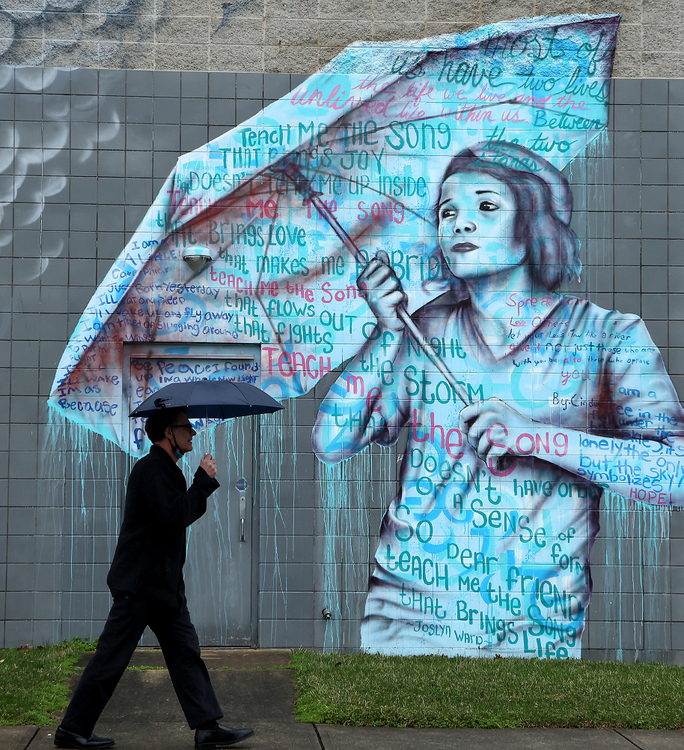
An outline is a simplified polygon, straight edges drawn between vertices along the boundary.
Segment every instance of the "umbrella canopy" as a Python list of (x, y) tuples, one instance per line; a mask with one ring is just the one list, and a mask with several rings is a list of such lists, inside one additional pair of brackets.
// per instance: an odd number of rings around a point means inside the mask
[(189, 417), (205, 419), (223, 419), (276, 412), (284, 407), (258, 387), (246, 383), (223, 380), (201, 380), (168, 384), (149, 397), (132, 412), (128, 417), (148, 417), (165, 408), (185, 408)]
[[(413, 41), (352, 45), (318, 74), (240, 126), (182, 158), (141, 225), (88, 305), (61, 360), (49, 401), (67, 414), (123, 446), (121, 420), (93, 401), (87, 386), (98, 383), (100, 402), (121, 403), (123, 344), (132, 341), (227, 344), (261, 343), (260, 385), (280, 399), (306, 394), (320, 378), (356, 353), (374, 329), (375, 320), (355, 284), (362, 267), (380, 248), (386, 251), (408, 295), (408, 312), (415, 311), (446, 290), (453, 281), (445, 272), (438, 252), (434, 208), (442, 177), (451, 158), (465, 148), (482, 142), (519, 144), (561, 170), (606, 128), (610, 76), (619, 16), (573, 16), (535, 18), (498, 24), (463, 34)], [(358, 250), (352, 258), (335, 221)]]

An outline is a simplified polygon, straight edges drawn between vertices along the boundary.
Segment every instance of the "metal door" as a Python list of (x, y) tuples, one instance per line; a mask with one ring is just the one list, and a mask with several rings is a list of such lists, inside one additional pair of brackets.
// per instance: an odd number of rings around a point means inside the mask
[[(179, 462), (189, 484), (203, 454), (211, 453), (217, 458), (219, 489), (209, 497), (207, 513), (188, 529), (188, 550), (185, 571), (186, 590), (191, 614), (203, 646), (245, 646), (254, 644), (256, 632), (254, 606), (256, 593), (253, 572), (254, 533), (255, 439), (258, 427), (257, 416), (221, 421), (191, 420), (198, 431), (193, 443), (193, 451)], [(128, 374), (128, 403), (131, 410), (152, 393), (167, 383), (206, 378), (236, 380), (259, 384), (259, 346), (197, 346), (191, 347), (142, 345), (125, 348), (125, 370)], [(133, 454), (146, 453), (150, 443), (142, 438), (143, 420), (131, 420), (129, 439)]]

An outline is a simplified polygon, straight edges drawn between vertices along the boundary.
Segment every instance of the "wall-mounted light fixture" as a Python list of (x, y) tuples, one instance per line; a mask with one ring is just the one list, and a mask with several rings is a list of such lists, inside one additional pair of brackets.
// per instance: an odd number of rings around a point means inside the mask
[(183, 250), (183, 260), (186, 261), (194, 273), (198, 273), (204, 265), (212, 260), (212, 256), (208, 249), (200, 245), (188, 247)]

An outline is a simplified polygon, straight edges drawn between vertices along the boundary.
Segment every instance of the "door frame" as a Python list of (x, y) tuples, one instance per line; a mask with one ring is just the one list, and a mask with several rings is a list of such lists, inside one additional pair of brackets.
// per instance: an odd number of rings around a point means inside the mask
[[(165, 356), (177, 359), (210, 359), (253, 360), (261, 366), (261, 344), (235, 344), (192, 342), (187, 343), (157, 342), (123, 342), (122, 399), (126, 406), (121, 412), (123, 420), (128, 420), (128, 406), (130, 402), (130, 371), (131, 359), (159, 358)], [(250, 645), (254, 648), (258, 647), (259, 623), (259, 566), (260, 544), (260, 435), (261, 424), (258, 417), (250, 417), (252, 424), (252, 515), (251, 523), (252, 545), (250, 567), (250, 590), (251, 602)], [(125, 485), (135, 460), (127, 450), (124, 465), (125, 476), (121, 478)], [(122, 426), (122, 436), (129, 436), (126, 421)], [(125, 493), (121, 492), (120, 511), (122, 515)]]

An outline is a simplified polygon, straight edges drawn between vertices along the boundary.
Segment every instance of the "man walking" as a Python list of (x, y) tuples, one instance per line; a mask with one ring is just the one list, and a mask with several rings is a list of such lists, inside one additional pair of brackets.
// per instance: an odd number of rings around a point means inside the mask
[(173, 685), (189, 725), (195, 732), (195, 749), (202, 750), (229, 747), (252, 735), (252, 729), (234, 729), (217, 723), (223, 715), (201, 657), (198, 637), (189, 616), (182, 572), (185, 560), (186, 528), (205, 513), (208, 496), (218, 488), (216, 462), (209, 453), (203, 457), (189, 489), (176, 462), (192, 449), (192, 439), (196, 433), (183, 409), (161, 409), (147, 420), (145, 430), (153, 444), (148, 455), (136, 463), (129, 478), (122, 527), (107, 581), (114, 600), (95, 654), (85, 669), (61, 724), (56, 731), (54, 743), (59, 748), (89, 748), (97, 750), (114, 746), (114, 740), (93, 735), (93, 728), (128, 664), (146, 626), (150, 627), (159, 641)]

